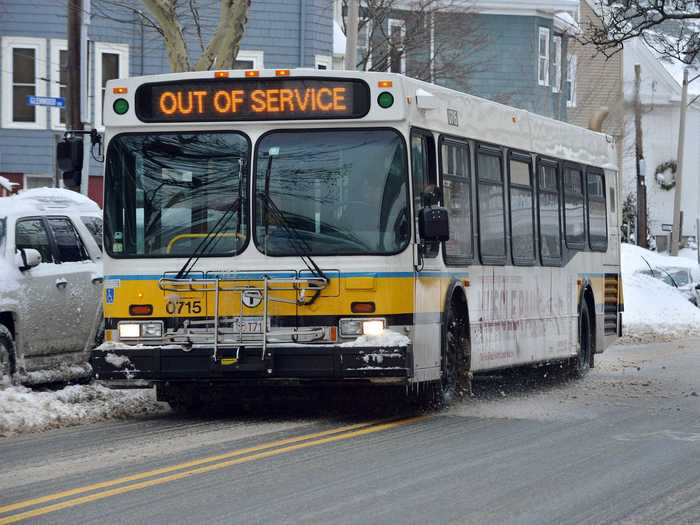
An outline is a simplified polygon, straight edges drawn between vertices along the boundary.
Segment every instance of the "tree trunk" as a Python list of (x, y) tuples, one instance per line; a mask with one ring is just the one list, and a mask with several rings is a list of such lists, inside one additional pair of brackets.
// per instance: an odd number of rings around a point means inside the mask
[(143, 0), (146, 7), (153, 15), (161, 28), (171, 67), (172, 72), (181, 72), (190, 70), (189, 58), (185, 41), (183, 36), (182, 29), (176, 14), (175, 7), (175, 0)]
[(220, 15), (219, 23), (215, 33), (193, 69), (200, 71), (212, 69), (232, 69), (244, 34), (250, 0), (221, 0)]

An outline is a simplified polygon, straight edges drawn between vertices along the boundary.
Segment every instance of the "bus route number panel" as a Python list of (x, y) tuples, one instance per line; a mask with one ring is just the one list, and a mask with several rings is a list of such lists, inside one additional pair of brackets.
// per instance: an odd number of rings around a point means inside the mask
[(136, 91), (136, 114), (141, 121), (150, 123), (262, 120), (338, 119), (363, 118), (370, 110), (370, 89), (364, 81), (352, 79), (262, 79), (258, 78), (244, 79), (197, 79), (143, 84)]

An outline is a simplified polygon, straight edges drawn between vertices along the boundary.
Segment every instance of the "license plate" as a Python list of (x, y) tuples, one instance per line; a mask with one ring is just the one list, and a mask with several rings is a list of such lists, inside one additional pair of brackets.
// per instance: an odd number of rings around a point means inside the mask
[(263, 317), (245, 317), (243, 318), (235, 318), (233, 321), (233, 330), (236, 332), (251, 334), (258, 334), (262, 333), (263, 329)]

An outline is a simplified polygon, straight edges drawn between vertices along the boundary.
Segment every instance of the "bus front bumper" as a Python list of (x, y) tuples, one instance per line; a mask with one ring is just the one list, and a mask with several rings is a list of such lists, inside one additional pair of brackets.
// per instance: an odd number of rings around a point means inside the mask
[(264, 356), (261, 347), (219, 347), (215, 355), (212, 347), (196, 347), (188, 349), (174, 345), (127, 348), (122, 346), (112, 349), (97, 349), (92, 351), (90, 361), (97, 379), (111, 386), (128, 388), (131, 383), (144, 384), (143, 382), (269, 380), (329, 381), (360, 380), (378, 383), (401, 383), (411, 376), (413, 367), (411, 346), (381, 347), (361, 347), (334, 345), (268, 345)]

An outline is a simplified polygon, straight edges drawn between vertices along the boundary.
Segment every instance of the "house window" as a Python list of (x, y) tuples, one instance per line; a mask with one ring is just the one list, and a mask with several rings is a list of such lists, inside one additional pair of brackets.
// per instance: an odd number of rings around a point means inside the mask
[(562, 63), (561, 59), (562, 55), (562, 36), (553, 36), (553, 54), (552, 61), (554, 76), (552, 86), (552, 92), (557, 93), (561, 92), (562, 69)]
[(405, 38), (405, 20), (389, 19), (388, 24), (389, 40), (388, 65), (387, 72), (406, 74), (406, 65), (404, 44)]
[(28, 96), (46, 96), (45, 68), (46, 60), (46, 41), (41, 39), (18, 37), (2, 37), (2, 126), (8, 128), (39, 129), (46, 129), (46, 107), (27, 105)]
[(577, 59), (577, 55), (570, 55), (568, 57), (567, 78), (566, 82), (567, 92), (567, 107), (576, 107), (576, 81)]
[(550, 29), (543, 27), (539, 27), (538, 64), (538, 84), (542, 86), (549, 86), (549, 81), (550, 53), (549, 47), (550, 35)]
[(248, 50), (240, 50), (236, 58), (233, 69), (242, 69), (246, 70), (251, 69), (263, 69), (264, 65), (263, 61), (264, 55), (264, 51)]
[(371, 70), (372, 64), (371, 42), (372, 32), (372, 21), (368, 19), (361, 21), (358, 29), (357, 66), (357, 70)]
[[(66, 40), (58, 39), (52, 39), (50, 43), (50, 50), (51, 54), (50, 65), (50, 92), (52, 97), (62, 97), (67, 104), (67, 84), (68, 68), (67, 63), (68, 57)], [(54, 129), (64, 129), (66, 121), (66, 111), (65, 106), (62, 108), (50, 108), (51, 126)]]
[(119, 78), (124, 78), (128, 77), (128, 66), (129, 52), (128, 45), (121, 44), (103, 43), (95, 43), (95, 123), (97, 128), (103, 130), (103, 104), (107, 81)]
[(25, 174), (23, 178), (23, 189), (25, 190), (37, 188), (51, 187), (55, 187), (55, 180), (53, 176), (49, 174)]
[(332, 69), (332, 59), (330, 56), (322, 55), (315, 55), (315, 69), (320, 70), (327, 70)]

